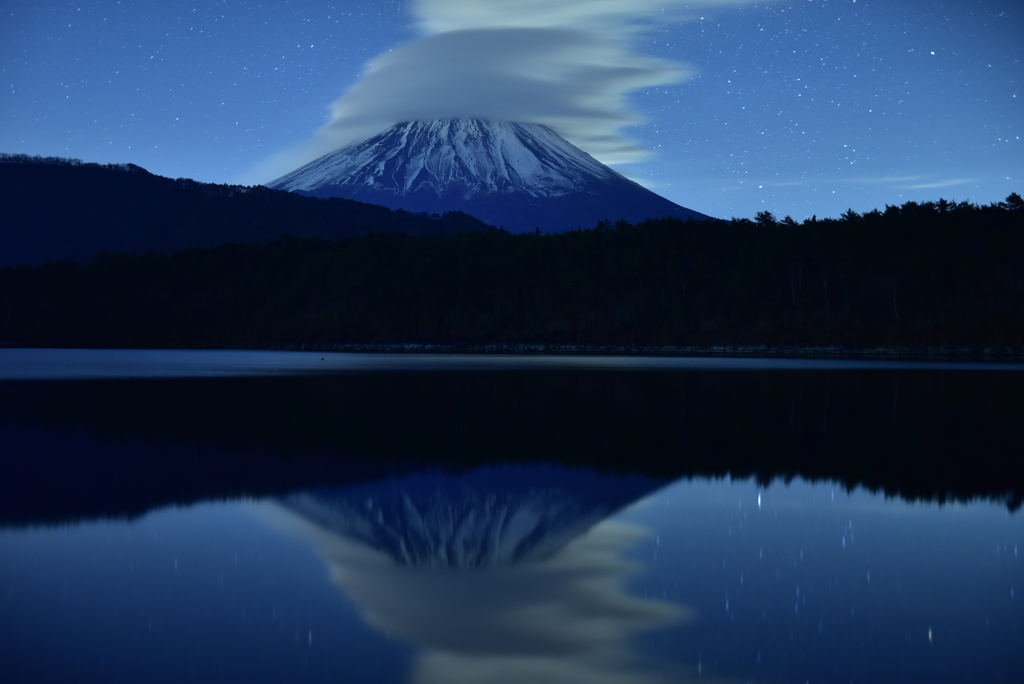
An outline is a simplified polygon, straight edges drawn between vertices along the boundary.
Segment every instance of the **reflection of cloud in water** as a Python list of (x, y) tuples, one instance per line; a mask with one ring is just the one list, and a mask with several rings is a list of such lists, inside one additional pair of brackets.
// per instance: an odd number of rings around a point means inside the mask
[(529, 564), (479, 570), (426, 569), (399, 565), (384, 554), (339, 537), (296, 516), (288, 526), (313, 542), (317, 552), (329, 563), (331, 580), (362, 608), (369, 624), (425, 650), (419, 659), (415, 679), (419, 682), (522, 682), (527, 676), (545, 682), (645, 682), (638, 660), (629, 651), (629, 639), (638, 632), (666, 627), (686, 617), (686, 610), (670, 604), (627, 595), (622, 586), (637, 567), (621, 558), (622, 550), (645, 535), (640, 529), (613, 522), (603, 522), (547, 560)]
[(321, 520), (297, 513), (294, 506), (280, 506), (273, 522), (310, 541), (329, 567), (331, 580), (360, 606), (369, 624), (421, 649), (413, 679), (423, 684), (473, 682), (576, 682), (607, 683), (655, 681), (661, 678), (631, 647), (632, 639), (642, 632), (664, 628), (689, 618), (689, 611), (671, 603), (632, 596), (623, 587), (640, 566), (621, 558), (624, 550), (648, 534), (641, 528), (610, 520), (598, 523), (543, 559), (464, 568), (404, 564), (386, 549), (337, 531), (337, 522), (328, 526)]

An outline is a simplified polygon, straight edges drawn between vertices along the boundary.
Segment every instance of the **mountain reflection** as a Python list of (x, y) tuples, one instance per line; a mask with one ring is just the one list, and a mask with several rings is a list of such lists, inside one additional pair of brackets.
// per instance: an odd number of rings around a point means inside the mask
[(309, 492), (279, 500), (272, 523), (309, 541), (328, 565), (331, 581), (359, 606), (369, 624), (420, 649), (412, 677), (414, 682), (576, 682), (609, 683), (654, 681), (664, 675), (638, 654), (632, 641), (639, 634), (680, 623), (689, 618), (689, 611), (678, 605), (630, 595), (625, 587), (641, 568), (623, 557), (623, 552), (649, 535), (644, 529), (606, 518), (653, 490), (658, 483), (640, 478), (602, 477), (592, 473), (548, 468), (481, 469), (462, 477), (417, 477), (350, 489)]

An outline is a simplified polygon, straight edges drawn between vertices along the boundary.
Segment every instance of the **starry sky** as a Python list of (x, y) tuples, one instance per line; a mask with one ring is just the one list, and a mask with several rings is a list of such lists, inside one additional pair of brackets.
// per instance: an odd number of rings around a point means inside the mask
[[(139, 165), (157, 174), (221, 183), (267, 182), (329, 146), (410, 111), (409, 106), (452, 102), (467, 91), (463, 64), (529, 76), (563, 99), (528, 89), (514, 99), (514, 116), (546, 123), (587, 151), (678, 204), (718, 217), (750, 217), (763, 210), (796, 218), (837, 216), (848, 208), (863, 211), (914, 200), (998, 201), (1024, 188), (1024, 6), (1017, 0), (692, 0), (688, 2), (634, 0), (395, 0), (183, 2), (179, 0), (0, 0), (0, 151)], [(524, 44), (515, 40), (476, 40), (454, 49), (452, 37), (513, 36), (529, 28), (539, 47), (525, 53), (500, 46)], [(478, 96), (465, 112), (507, 107), (496, 95)], [(402, 78), (422, 88), (401, 103)], [(418, 64), (427, 82), (404, 67)]]

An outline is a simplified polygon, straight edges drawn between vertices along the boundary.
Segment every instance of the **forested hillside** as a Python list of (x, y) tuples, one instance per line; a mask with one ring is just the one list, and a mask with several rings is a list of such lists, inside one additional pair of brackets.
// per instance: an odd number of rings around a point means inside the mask
[(66, 159), (0, 154), (0, 266), (66, 260), (85, 262), (101, 251), (137, 253), (175, 251), (189, 247), (212, 246), (224, 243), (262, 242), (287, 236), (337, 239), (375, 232), (399, 232), (412, 235), (449, 234), (488, 228), (479, 220), (458, 212), (432, 217), (341, 199), (319, 200), (257, 186), (218, 185), (156, 176), (135, 165), (101, 165)]
[(230, 245), (150, 255), (105, 254), (86, 264), (49, 264), (0, 270), (0, 339), (7, 345), (225, 347), (269, 347), (420, 343), (455, 345), (522, 344), (632, 345), (649, 346), (776, 345), (933, 348), (1024, 349), (1024, 202), (1016, 193), (1001, 203), (983, 207), (965, 202), (909, 203), (861, 215), (851, 211), (836, 220), (778, 221), (765, 211), (753, 220), (689, 222), (666, 219), (551, 235), (514, 235), (498, 230), (439, 237), (376, 234), (337, 241), (286, 238), (268, 244)]

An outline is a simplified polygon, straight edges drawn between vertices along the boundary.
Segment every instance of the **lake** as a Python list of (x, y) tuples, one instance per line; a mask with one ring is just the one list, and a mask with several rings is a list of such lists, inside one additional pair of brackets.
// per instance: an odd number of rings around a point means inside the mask
[(893, 361), (689, 358), (0, 349), (0, 681), (69, 681), (622, 682), (1019, 681), (1024, 675), (1024, 577), (1021, 455), (1024, 451), (1024, 367), (1017, 365)]

